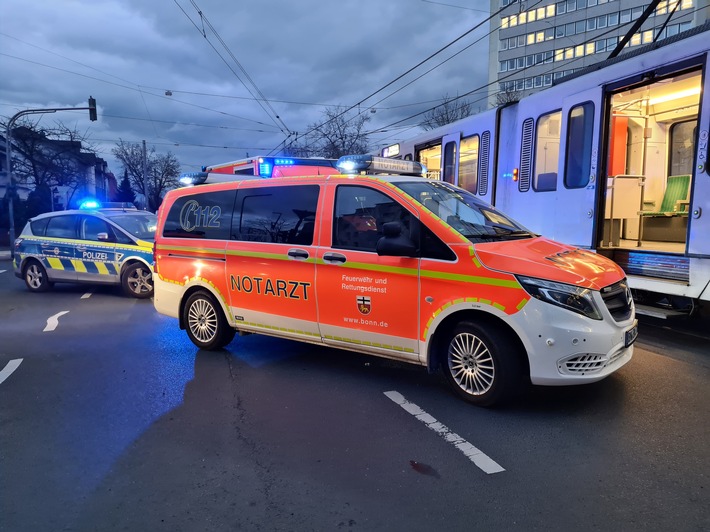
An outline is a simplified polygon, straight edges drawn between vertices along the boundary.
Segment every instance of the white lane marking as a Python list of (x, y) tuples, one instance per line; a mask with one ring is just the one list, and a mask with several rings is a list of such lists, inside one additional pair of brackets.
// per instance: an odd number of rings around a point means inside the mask
[(8, 270), (0, 270), (0, 274), (4, 273)]
[(92, 294), (92, 292), (88, 292), (86, 293), (81, 296), (81, 299), (84, 299), (89, 298)]
[(452, 444), (473, 462), (478, 467), (487, 474), (491, 474), (506, 471), (502, 467), (480, 450), (464, 439), (455, 433), (451, 432), (447, 427), (438, 421), (415, 404), (408, 401), (399, 393), (395, 391), (383, 392), (389, 398), (431, 429), (436, 432), (448, 442)]
[(43, 331), (46, 332), (55, 330), (58, 325), (58, 318), (70, 312), (68, 311), (62, 311), (52, 316), (47, 319), (47, 324)]
[(20, 365), (23, 359), (14, 359), (9, 361), (5, 367), (0, 372), (0, 384), (8, 378)]

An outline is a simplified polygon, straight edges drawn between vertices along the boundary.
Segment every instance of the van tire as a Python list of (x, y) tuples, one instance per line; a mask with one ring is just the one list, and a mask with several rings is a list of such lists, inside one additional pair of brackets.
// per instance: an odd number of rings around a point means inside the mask
[(199, 349), (212, 350), (221, 349), (231, 342), (237, 331), (229, 325), (220, 306), (210, 294), (204, 291), (199, 291), (190, 295), (183, 308), (183, 321), (189, 338)]
[(53, 283), (49, 281), (47, 272), (43, 265), (38, 260), (29, 260), (25, 266), (23, 272), (23, 278), (28, 289), (32, 292), (44, 292), (48, 290), (52, 287)]
[(456, 395), (473, 404), (486, 407), (508, 402), (523, 390), (523, 366), (519, 347), (510, 337), (510, 332), (503, 331), (500, 327), (490, 322), (478, 323), (466, 320), (456, 325), (447, 337), (443, 347), (441, 365), (447, 381)]
[(135, 262), (127, 266), (121, 277), (121, 283), (125, 294), (140, 299), (145, 299), (153, 297), (154, 289), (151, 269), (141, 262)]

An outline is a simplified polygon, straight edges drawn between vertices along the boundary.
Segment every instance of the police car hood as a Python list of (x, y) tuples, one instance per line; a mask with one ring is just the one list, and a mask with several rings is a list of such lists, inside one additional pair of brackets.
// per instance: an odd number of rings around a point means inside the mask
[(556, 242), (542, 237), (532, 239), (514, 240), (478, 244), (474, 246), (477, 257), (482, 264), (490, 269), (570, 284), (590, 289), (599, 290), (623, 279), (625, 275), (622, 269), (612, 261), (595, 253)]

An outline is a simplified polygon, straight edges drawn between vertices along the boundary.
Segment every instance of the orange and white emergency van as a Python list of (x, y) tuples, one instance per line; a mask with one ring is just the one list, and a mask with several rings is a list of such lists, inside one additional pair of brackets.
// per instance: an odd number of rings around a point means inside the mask
[(445, 182), (419, 177), (426, 171), (419, 163), (366, 156), (346, 156), (338, 162), (341, 174), (261, 180), (255, 179), (170, 190), (159, 210), (154, 252), (154, 305), (158, 312), (176, 318), (196, 347), (209, 350), (226, 347), (236, 334), (257, 333), (360, 352), (426, 366), (431, 371), (442, 369), (454, 392), (471, 403), (486, 406), (511, 398), (528, 384), (551, 385), (581, 384), (601, 380), (630, 361), (637, 332), (634, 305), (623, 271), (613, 262), (600, 255), (552, 241), (531, 232), (470, 193)]

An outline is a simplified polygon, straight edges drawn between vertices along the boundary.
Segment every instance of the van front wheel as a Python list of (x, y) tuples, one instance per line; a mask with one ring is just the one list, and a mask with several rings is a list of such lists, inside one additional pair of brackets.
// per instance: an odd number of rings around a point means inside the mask
[(470, 321), (462, 321), (453, 329), (445, 345), (446, 352), (442, 360), (442, 368), (446, 378), (455, 393), (468, 402), (481, 406), (490, 406), (507, 401), (516, 395), (522, 389), (523, 375), (519, 349), (514, 342), (508, 339), (503, 331), (489, 323), (483, 325)]
[(222, 348), (231, 342), (236, 332), (228, 323), (220, 307), (211, 295), (203, 291), (192, 294), (188, 299), (183, 310), (183, 322), (190, 340), (199, 348), (207, 350), (214, 350)]

